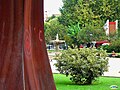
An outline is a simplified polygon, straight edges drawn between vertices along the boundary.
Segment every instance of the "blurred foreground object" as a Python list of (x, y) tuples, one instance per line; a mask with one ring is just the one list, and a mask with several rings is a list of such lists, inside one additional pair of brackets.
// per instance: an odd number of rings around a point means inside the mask
[(54, 83), (49, 61), (46, 49), (44, 37), (44, 33), (43, 28), (44, 30), (43, 5), (43, 0), (0, 0), (0, 90), (56, 90)]

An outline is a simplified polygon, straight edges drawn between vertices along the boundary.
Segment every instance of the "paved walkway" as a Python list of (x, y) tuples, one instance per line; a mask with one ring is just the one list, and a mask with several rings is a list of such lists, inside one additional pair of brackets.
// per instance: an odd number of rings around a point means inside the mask
[[(109, 65), (108, 72), (104, 72), (104, 75), (102, 76), (109, 76), (116, 77), (120, 77), (120, 58), (109, 58)], [(50, 62), (51, 68), (53, 73), (58, 73), (60, 72), (56, 70), (56, 68), (54, 64), (56, 63), (56, 60), (52, 60), (52, 61), (50, 60), (54, 58), (50, 58), (56, 54), (49, 54)]]
[(109, 65), (108, 72), (104, 72), (104, 76), (111, 76), (116, 77), (120, 77), (120, 58), (109, 58)]
[(55, 69), (57, 69), (54, 64), (56, 63), (56, 60), (52, 60), (51, 62), (50, 60), (51, 70), (52, 68), (52, 73), (58, 73), (60, 72)]

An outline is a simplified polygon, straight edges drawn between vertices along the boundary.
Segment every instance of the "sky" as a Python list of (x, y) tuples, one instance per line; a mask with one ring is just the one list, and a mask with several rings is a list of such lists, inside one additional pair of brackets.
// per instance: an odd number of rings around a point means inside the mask
[(59, 13), (59, 8), (61, 8), (63, 3), (62, 4), (62, 0), (44, 0), (44, 12), (47, 11), (48, 16), (51, 16), (53, 14), (59, 14), (60, 12)]

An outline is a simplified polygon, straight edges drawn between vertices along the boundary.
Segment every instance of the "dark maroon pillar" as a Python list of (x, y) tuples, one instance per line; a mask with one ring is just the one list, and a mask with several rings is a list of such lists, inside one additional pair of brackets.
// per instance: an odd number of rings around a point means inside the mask
[(47, 53), (45, 44), (44, 35), (43, 9), (43, 0), (0, 0), (0, 90), (56, 90), (54, 83), (52, 74)]

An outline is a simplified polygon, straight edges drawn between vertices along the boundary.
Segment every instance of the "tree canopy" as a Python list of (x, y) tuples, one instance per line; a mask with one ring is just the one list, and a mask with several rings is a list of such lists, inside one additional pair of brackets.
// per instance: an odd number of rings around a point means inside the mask
[(72, 24), (77, 24), (79, 22), (82, 27), (83, 27), (87, 24), (102, 25), (106, 22), (107, 18), (108, 19), (111, 21), (115, 21), (117, 18), (119, 21), (120, 17), (120, 0), (63, 0), (63, 7), (60, 9), (61, 15), (59, 18), (60, 23), (61, 23), (66, 26), (68, 26)]
[(65, 27), (61, 24), (58, 22), (58, 18), (56, 17), (54, 18), (53, 18), (46, 22), (44, 24), (45, 35), (46, 43), (49, 43), (51, 39), (52, 40), (55, 40), (56, 35), (59, 34), (59, 38), (62, 39), (64, 39), (64, 37), (66, 34), (66, 27)]
[[(46, 31), (45, 32), (46, 40), (49, 41), (52, 39), (55, 39), (56, 34), (59, 33), (60, 38), (65, 40), (66, 41), (68, 45), (73, 46), (77, 45), (77, 46), (81, 43), (92, 42), (90, 41), (104, 40), (109, 38), (107, 36), (106, 38), (105, 32), (103, 29), (103, 27), (107, 19), (108, 19), (111, 21), (120, 20), (120, 0), (63, 0), (63, 6), (60, 10), (61, 14), (61, 16), (57, 17), (57, 18), (53, 16), (49, 18), (49, 19), (45, 24), (45, 30), (48, 30)], [(120, 26), (119, 24), (119, 28), (120, 30)], [(120, 37), (120, 33), (119, 31), (119, 35)]]

